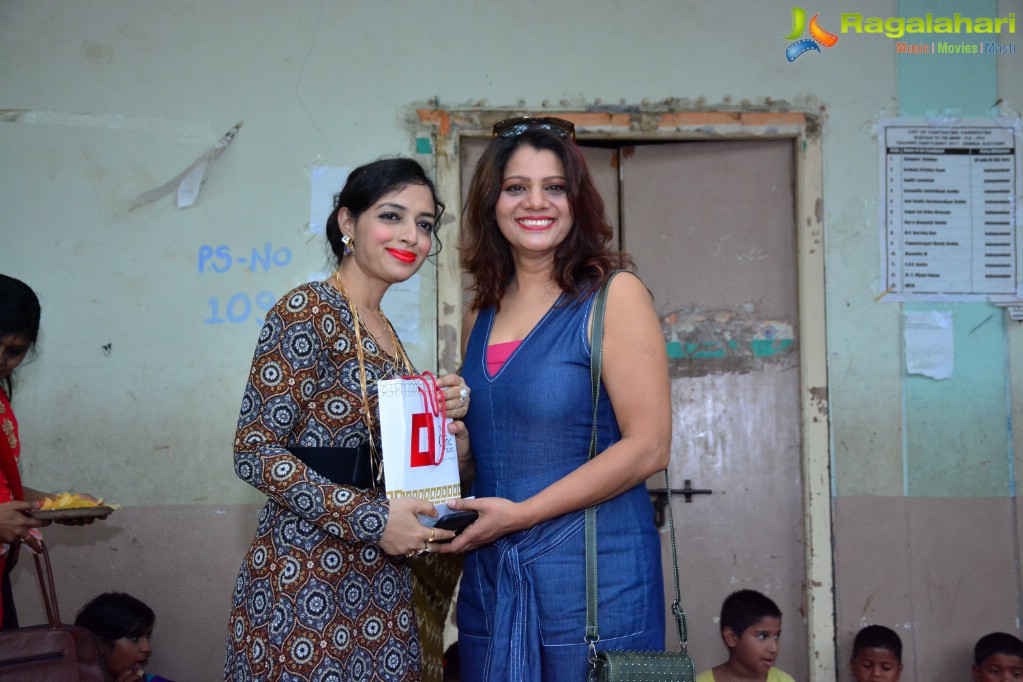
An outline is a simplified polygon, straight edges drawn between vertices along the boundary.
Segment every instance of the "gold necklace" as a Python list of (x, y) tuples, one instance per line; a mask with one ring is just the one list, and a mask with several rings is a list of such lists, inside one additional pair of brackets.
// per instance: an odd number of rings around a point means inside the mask
[(365, 326), (367, 330), (373, 338), (379, 342), (381, 338), (387, 330), (385, 329), (378, 333), (375, 333), (367, 327), (363, 319), (363, 326)]
[[(340, 271), (336, 270), (331, 274), (340, 292), (348, 305), (355, 318), (355, 334), (359, 336), (359, 324), (363, 327), (377, 343), (380, 350), (394, 359), (396, 364), (408, 373), (413, 373), (412, 365), (389, 320), (378, 305), (377, 311), (385, 327), (377, 334), (373, 333), (365, 322), (347, 291), (340, 277)], [(389, 335), (395, 353), (389, 355), (378, 345), (381, 338), (387, 331)]]
[[(374, 468), (373, 477), (375, 483), (382, 481), (382, 473), (381, 458), (375, 442), (373, 418), (368, 401), (368, 392), (366, 380), (365, 362), (360, 325), (364, 324), (354, 303), (347, 292), (340, 277), (339, 272), (335, 269), (333, 276), (339, 291), (353, 315), (353, 324), (359, 368), (359, 375), (361, 395), (370, 444), (371, 460)], [(384, 321), (386, 327), (390, 334), (395, 350), (395, 361), (400, 360), (404, 375), (413, 373), (412, 366), (389, 321), (378, 307), (378, 313)]]

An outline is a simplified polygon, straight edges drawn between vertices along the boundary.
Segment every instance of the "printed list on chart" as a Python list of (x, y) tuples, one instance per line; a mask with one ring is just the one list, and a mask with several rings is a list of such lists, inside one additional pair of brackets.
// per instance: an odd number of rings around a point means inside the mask
[(883, 126), (882, 171), (884, 190), (883, 248), (886, 292), (892, 300), (955, 300), (1014, 299), (1023, 294), (1019, 269), (1019, 228), (1016, 207), (1019, 128), (1007, 125), (909, 125), (894, 119)]

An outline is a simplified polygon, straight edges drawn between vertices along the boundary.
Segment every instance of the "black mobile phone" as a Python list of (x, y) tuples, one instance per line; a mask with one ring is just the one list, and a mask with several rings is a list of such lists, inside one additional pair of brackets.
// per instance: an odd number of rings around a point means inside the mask
[[(458, 511), (452, 512), (440, 518), (433, 526), (436, 528), (455, 531), (456, 535), (461, 533), (464, 529), (478, 518), (479, 513), (473, 509), (468, 511)], [(445, 540), (436, 540), (435, 542), (439, 544), (450, 542), (450, 538)]]

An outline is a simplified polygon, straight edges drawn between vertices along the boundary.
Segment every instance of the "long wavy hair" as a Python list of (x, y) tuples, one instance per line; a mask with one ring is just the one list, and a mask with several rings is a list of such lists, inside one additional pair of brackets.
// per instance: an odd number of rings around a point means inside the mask
[(460, 263), (472, 279), (473, 300), (471, 306), (473, 310), (499, 305), (514, 274), (514, 263), (510, 246), (498, 227), (495, 211), (508, 161), (517, 150), (527, 146), (539, 151), (552, 151), (563, 164), (568, 198), (574, 225), (554, 253), (553, 278), (570, 301), (597, 288), (614, 271), (620, 269), (634, 270), (634, 263), (627, 254), (610, 248), (614, 228), (605, 213), (605, 205), (594, 184), (580, 149), (572, 139), (559, 137), (542, 128), (529, 128), (520, 135), (508, 138), (495, 138), (486, 149), (476, 165), (463, 211), (460, 241)]

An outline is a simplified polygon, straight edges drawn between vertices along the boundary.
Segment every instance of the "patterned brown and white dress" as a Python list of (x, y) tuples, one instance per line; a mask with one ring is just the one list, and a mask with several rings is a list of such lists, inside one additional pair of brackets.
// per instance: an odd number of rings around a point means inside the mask
[[(288, 451), (288, 447), (358, 447), (368, 439), (355, 344), (355, 317), (340, 294), (328, 284), (313, 281), (289, 292), (269, 311), (258, 340), (238, 422), (234, 460), (237, 475), (267, 495), (254, 539), (239, 571), (233, 595), (224, 679), (233, 682), (417, 681), (421, 679), (421, 648), (413, 603), (411, 576), (407, 558), (386, 555), (378, 545), (388, 518), (388, 507), (382, 488), (368, 491), (333, 483), (313, 471)], [(377, 411), (376, 381), (409, 373), (378, 347), (369, 333), (362, 333), (369, 410)]]

